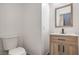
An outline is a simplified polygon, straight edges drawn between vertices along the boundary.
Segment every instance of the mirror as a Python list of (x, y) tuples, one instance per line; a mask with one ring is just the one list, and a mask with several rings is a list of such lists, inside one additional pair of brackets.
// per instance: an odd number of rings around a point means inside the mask
[(58, 27), (65, 27), (65, 26), (69, 27), (73, 26), (73, 17), (72, 8), (72, 4), (69, 4), (64, 6), (56, 8), (55, 9), (55, 26)]

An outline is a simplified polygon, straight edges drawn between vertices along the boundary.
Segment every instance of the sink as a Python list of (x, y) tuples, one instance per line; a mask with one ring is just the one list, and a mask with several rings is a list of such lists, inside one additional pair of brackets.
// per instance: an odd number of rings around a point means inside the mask
[(63, 34), (59, 33), (51, 33), (51, 35), (58, 35), (69, 36), (79, 36), (79, 35), (72, 33)]

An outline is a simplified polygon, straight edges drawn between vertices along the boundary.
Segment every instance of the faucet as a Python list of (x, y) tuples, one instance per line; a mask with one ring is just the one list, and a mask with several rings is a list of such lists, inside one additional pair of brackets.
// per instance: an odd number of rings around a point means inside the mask
[(62, 34), (64, 34), (64, 29), (62, 27)]

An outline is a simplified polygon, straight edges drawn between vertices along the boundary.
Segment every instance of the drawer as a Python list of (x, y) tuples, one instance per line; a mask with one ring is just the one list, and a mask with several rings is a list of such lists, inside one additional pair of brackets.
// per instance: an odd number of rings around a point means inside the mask
[(69, 41), (65, 41), (64, 44), (73, 45), (78, 45), (78, 41), (76, 42)]
[(61, 36), (55, 35), (51, 35), (50, 38), (52, 40), (57, 40), (64, 41), (68, 41), (69, 43), (69, 41), (73, 42), (77, 42), (79, 40), (77, 38), (79, 37), (73, 36)]
[(69, 41), (74, 42), (78, 42), (78, 41), (77, 37), (65, 37), (66, 41), (71, 42)]

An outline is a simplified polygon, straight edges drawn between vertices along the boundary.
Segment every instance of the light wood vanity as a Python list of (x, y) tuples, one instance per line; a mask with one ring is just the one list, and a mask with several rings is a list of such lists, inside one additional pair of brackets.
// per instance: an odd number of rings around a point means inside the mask
[(78, 53), (78, 36), (66, 35), (59, 35), (51, 34), (50, 37), (50, 54), (53, 55), (77, 55)]

